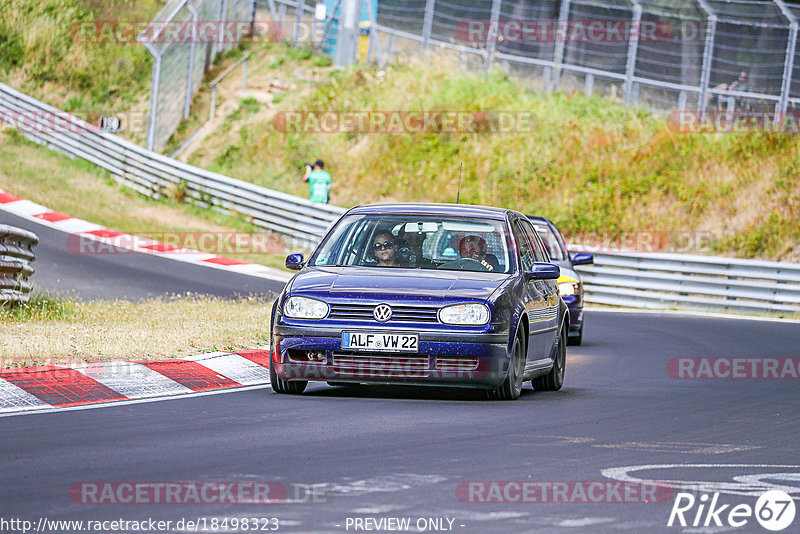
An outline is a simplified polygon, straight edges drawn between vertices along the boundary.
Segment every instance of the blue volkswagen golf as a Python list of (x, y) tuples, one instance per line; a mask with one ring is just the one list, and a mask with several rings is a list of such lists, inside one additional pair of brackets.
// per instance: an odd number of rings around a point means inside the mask
[(564, 379), (569, 312), (557, 289), (560, 268), (551, 262), (535, 229), (524, 215), (507, 209), (451, 204), (386, 204), (359, 206), (348, 211), (332, 227), (306, 262), (300, 253), (287, 256), (286, 267), (297, 271), (274, 303), (271, 324), (271, 384), (276, 393), (303, 393), (309, 381), (325, 381), (332, 385), (357, 383), (456, 386), (486, 389), (493, 399), (518, 399), (525, 380), (530, 380), (535, 390), (560, 390)]

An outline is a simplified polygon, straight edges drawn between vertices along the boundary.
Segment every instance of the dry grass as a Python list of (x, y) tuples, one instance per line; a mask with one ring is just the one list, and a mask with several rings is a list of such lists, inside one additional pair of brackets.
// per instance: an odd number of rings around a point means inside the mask
[(508, 133), (324, 133), (285, 134), (263, 112), (245, 117), (229, 117), (225, 129), (208, 137), (190, 160), (216, 171), (299, 196), (307, 196), (307, 187), (299, 178), (303, 162), (322, 157), (333, 176), (331, 203), (346, 206), (374, 202), (409, 201), (454, 202), (462, 161), (463, 175), (460, 198), (463, 203), (501, 206), (548, 216), (567, 234), (587, 234), (615, 237), (625, 233), (650, 232), (678, 235), (693, 231), (714, 232), (713, 253), (782, 260), (797, 256), (793, 251), (800, 237), (800, 195), (796, 186), (800, 163), (800, 138), (771, 133), (731, 134), (684, 134), (672, 132), (665, 120), (645, 110), (622, 106), (607, 98), (583, 96), (582, 92), (537, 94), (526, 90), (523, 83), (495, 69), (487, 78), (480, 73), (463, 71), (444, 54), (437, 53), (393, 64), (382, 70), (357, 64), (346, 71), (317, 71), (312, 91), (307, 91), (303, 79), (287, 79), (299, 88), (270, 110), (337, 111), (388, 110), (525, 111), (535, 115), (533, 130)]
[(217, 350), (234, 350), (268, 343), (271, 300), (263, 296), (233, 300), (197, 295), (184, 295), (133, 302), (123, 301), (100, 301), (82, 302), (35, 295), (29, 305), (13, 310), (7, 306), (0, 306), (0, 366), (5, 368), (50, 364), (176, 357)]

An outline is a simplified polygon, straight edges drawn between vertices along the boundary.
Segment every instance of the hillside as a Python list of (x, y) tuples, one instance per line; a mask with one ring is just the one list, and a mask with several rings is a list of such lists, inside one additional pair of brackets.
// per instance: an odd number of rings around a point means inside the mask
[[(550, 217), (569, 235), (624, 239), (642, 231), (670, 237), (677, 251), (800, 261), (800, 138), (776, 133), (704, 134), (676, 133), (669, 129), (665, 117), (658, 117), (645, 110), (626, 107), (608, 99), (577, 94), (535, 94), (497, 69), (486, 79), (481, 74), (462, 71), (448, 59), (435, 54), (380, 69), (360, 65), (343, 72), (313, 67), (313, 57), (305, 60), (306, 68), (284, 65), (289, 54), (297, 64), (296, 53), (279, 44), (258, 49), (252, 68), (270, 71), (296, 88), (280, 100), (263, 105), (248, 99), (192, 152), (189, 162), (265, 186), (303, 196), (308, 192), (300, 179), (303, 162), (322, 157), (335, 178), (331, 202), (344, 206), (383, 201), (455, 201), (459, 166), (463, 162), (461, 202), (505, 206)], [(286, 133), (286, 112), (304, 111), (349, 113), (367, 110), (445, 110), (467, 112), (533, 112), (533, 125), (524, 131), (508, 133), (462, 133), (372, 133), (360, 131), (327, 134), (312, 126), (301, 133)]]
[(112, 43), (90, 38), (81, 33), (81, 23), (100, 21), (148, 21), (164, 6), (163, 0), (36, 0), (4, 0), (0, 12), (0, 81), (67, 111), (84, 112), (95, 110), (117, 113), (148, 97), (153, 59), (143, 46), (132, 43)]
[[(775, 133), (721, 134), (683, 134), (670, 131), (665, 118), (603, 98), (567, 93), (544, 94), (527, 91), (524, 80), (511, 79), (498, 69), (488, 76), (459, 69), (458, 64), (437, 53), (378, 69), (361, 65), (341, 72), (331, 68), (329, 59), (277, 44), (253, 46), (246, 92), (239, 91), (240, 72), (221, 83), (216, 119), (182, 157), (191, 163), (272, 188), (302, 196), (308, 193), (300, 178), (304, 162), (322, 157), (335, 178), (331, 202), (344, 206), (383, 201), (455, 201), (460, 164), (464, 163), (460, 201), (509, 207), (550, 217), (575, 241), (590, 236), (621, 241), (644, 232), (671, 240), (678, 251), (800, 261), (800, 139)], [(75, 37), (76, 22), (91, 20), (141, 20), (153, 16), (164, 3), (157, 0), (102, 2), (95, 0), (8, 0), (0, 12), (0, 80), (68, 111), (146, 109), (152, 62), (143, 46), (83, 42)], [(410, 111), (457, 112), (484, 125), (476, 132), (377, 133), (365, 131), (326, 133), (313, 127), (300, 133), (286, 133), (286, 113), (330, 110), (342, 116), (372, 110), (405, 113)], [(210, 96), (205, 87), (197, 96), (191, 113), (167, 148), (169, 153), (206, 121)], [(529, 113), (533, 120), (525, 127), (496, 134), (497, 115)], [(215, 76), (242, 52), (235, 50), (210, 75)]]

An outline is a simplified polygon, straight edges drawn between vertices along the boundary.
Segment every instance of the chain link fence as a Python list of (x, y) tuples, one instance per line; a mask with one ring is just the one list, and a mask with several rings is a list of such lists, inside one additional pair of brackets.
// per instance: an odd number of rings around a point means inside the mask
[(204, 74), (211, 66), (218, 54), (237, 46), (243, 36), (242, 27), (254, 22), (256, 0), (170, 0), (138, 38), (153, 56), (153, 72), (151, 85), (150, 108), (146, 146), (150, 150), (161, 151), (182, 120), (188, 118), (192, 99), (199, 88)]
[[(377, 11), (371, 15), (370, 59), (383, 63), (399, 53), (417, 53), (434, 46), (457, 51), (463, 67), (487, 70), (496, 64), (538, 89), (577, 89), (662, 111), (688, 110), (761, 112), (779, 117), (782, 112), (800, 110), (800, 50), (797, 46), (800, 6), (788, 6), (780, 0), (397, 0), (378, 3)], [(299, 4), (285, 0), (274, 0), (292, 10)]]

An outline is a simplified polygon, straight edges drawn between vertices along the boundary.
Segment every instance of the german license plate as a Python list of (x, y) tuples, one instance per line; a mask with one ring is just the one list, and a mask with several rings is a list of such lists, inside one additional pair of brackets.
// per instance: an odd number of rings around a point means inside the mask
[(418, 352), (418, 334), (385, 333), (381, 332), (343, 332), (342, 337), (342, 349), (383, 351), (400, 352)]

